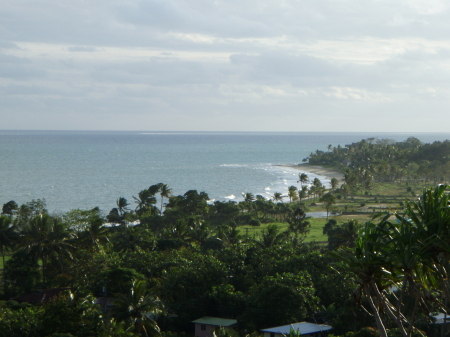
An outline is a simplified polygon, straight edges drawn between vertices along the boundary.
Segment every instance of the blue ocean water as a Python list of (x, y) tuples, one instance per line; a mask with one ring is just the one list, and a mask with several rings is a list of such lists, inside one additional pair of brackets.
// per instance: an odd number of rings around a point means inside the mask
[(63, 212), (76, 208), (87, 209), (98, 206), (106, 213), (114, 206), (118, 197), (126, 197), (130, 203), (140, 190), (161, 182), (169, 185), (175, 195), (182, 194), (191, 189), (207, 192), (211, 200), (242, 200), (242, 193), (249, 192), (270, 197), (275, 192), (286, 193), (288, 186), (296, 185), (299, 171), (277, 165), (301, 163), (304, 158), (317, 149), (326, 151), (328, 145), (343, 145), (371, 137), (402, 141), (413, 135), (424, 142), (450, 139), (450, 133), (289, 133), (203, 132), (139, 132), (117, 131), (113, 132), (87, 131), (0, 131), (0, 205), (14, 199), (19, 204), (39, 198), (45, 198), (50, 212)]

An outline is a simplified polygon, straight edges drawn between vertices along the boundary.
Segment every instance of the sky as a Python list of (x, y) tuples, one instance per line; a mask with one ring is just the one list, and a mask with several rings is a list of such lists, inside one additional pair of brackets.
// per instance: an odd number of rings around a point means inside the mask
[(443, 0), (141, 0), (0, 0), (0, 129), (23, 130), (134, 130), (177, 131), (286, 131), (449, 132), (450, 121), (450, 1)]

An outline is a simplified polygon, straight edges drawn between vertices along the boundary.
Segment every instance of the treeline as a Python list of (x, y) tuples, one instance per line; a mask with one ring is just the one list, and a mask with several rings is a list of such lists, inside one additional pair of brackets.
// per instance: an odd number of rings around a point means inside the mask
[[(35, 200), (20, 206), (11, 201), (3, 205), (0, 221), (0, 249), (3, 266), (1, 290), (4, 301), (0, 306), (0, 336), (146, 336), (158, 334), (168, 337), (192, 333), (194, 320), (204, 316), (212, 316), (237, 319), (241, 336), (266, 328), (303, 321), (332, 324), (334, 335), (349, 337), (373, 336), (408, 337), (415, 333), (433, 335), (429, 313), (446, 309), (445, 299), (450, 299), (448, 276), (450, 253), (450, 211), (446, 185), (424, 191), (419, 200), (407, 204), (401, 214), (381, 214), (361, 227), (355, 220), (342, 224), (329, 220), (323, 229), (331, 238), (328, 248), (303, 242), (310, 226), (299, 204), (292, 204), (284, 216), (288, 226), (283, 232), (276, 224), (269, 224), (257, 238), (243, 234), (239, 222), (268, 220), (275, 214), (257, 204), (270, 205), (275, 202), (247, 195), (242, 203), (219, 202), (209, 205), (207, 193), (192, 190), (174, 197), (167, 186), (158, 183), (138, 193), (132, 206), (124, 197), (118, 198), (116, 206), (104, 218), (98, 208), (72, 211), (58, 215), (48, 214), (44, 200)], [(22, 303), (44, 288), (62, 290), (59, 297), (33, 305)]]
[(370, 138), (362, 140), (356, 143), (348, 144), (343, 147), (339, 145), (335, 147), (329, 146), (327, 151), (318, 150), (307, 158), (310, 164), (332, 166), (345, 172), (345, 187), (354, 190), (362, 189), (370, 190), (374, 182), (422, 181), (435, 183), (444, 183), (450, 181), (450, 141), (437, 141), (430, 144), (426, 144), (411, 136), (404, 142), (395, 142), (391, 140)]
[[(325, 253), (324, 248), (303, 243), (309, 224), (302, 209), (295, 205), (285, 205), (247, 193), (243, 202), (216, 202), (210, 205), (206, 193), (192, 190), (178, 196), (172, 196), (169, 187), (157, 183), (138, 193), (132, 205), (124, 198), (118, 198), (116, 205), (104, 219), (98, 208), (87, 210), (73, 210), (64, 214), (52, 215), (47, 212), (44, 200), (37, 200), (18, 206), (13, 200), (3, 205), (3, 213), (0, 219), (0, 249), (4, 266), (1, 288), (5, 301), (0, 311), (0, 336), (49, 336), (61, 332), (69, 336), (126, 336), (145, 335), (160, 328), (166, 336), (193, 331), (192, 321), (205, 315), (238, 319), (240, 331), (251, 332), (263, 328), (306, 320), (317, 322), (333, 322), (336, 331), (348, 332), (347, 317), (353, 317), (357, 322), (350, 327), (357, 330), (370, 323), (370, 318), (362, 311), (355, 311), (348, 297), (353, 279), (349, 273), (339, 273), (329, 267), (335, 259)], [(25, 295), (49, 288), (67, 288), (72, 294), (44, 304), (30, 306), (16, 303)], [(287, 228), (283, 231), (275, 224), (268, 225), (257, 238), (245, 235), (239, 224), (259, 224), (274, 219), (287, 222)], [(102, 307), (93, 303), (95, 298), (109, 298), (110, 306)]]

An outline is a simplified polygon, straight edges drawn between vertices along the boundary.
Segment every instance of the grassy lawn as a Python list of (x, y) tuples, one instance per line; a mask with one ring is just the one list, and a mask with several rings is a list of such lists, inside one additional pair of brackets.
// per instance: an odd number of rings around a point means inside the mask
[(308, 221), (310, 222), (311, 228), (310, 226), (310, 231), (306, 238), (305, 237), (305, 242), (312, 242), (327, 241), (328, 239), (327, 235), (323, 235), (323, 228), (327, 221), (326, 218), (309, 218)]
[[(340, 224), (356, 219), (361, 224), (371, 220), (373, 216), (379, 212), (401, 212), (406, 199), (414, 200), (421, 193), (423, 189), (429, 186), (423, 182), (394, 183), (378, 183), (374, 184), (374, 188), (368, 193), (364, 193), (343, 197), (334, 204), (332, 209), (343, 215), (333, 216), (329, 217), (334, 219)], [(323, 234), (323, 228), (327, 220), (324, 218), (308, 218), (311, 225), (309, 234), (305, 237), (305, 242), (312, 242), (327, 241), (328, 237)], [(250, 238), (258, 239), (269, 224), (263, 224), (259, 227), (243, 226), (239, 228), (242, 235), (246, 235)], [(321, 202), (310, 199), (306, 199), (301, 202), (305, 204), (306, 212), (317, 212), (326, 211)], [(280, 228), (280, 232), (284, 231), (289, 227), (287, 223), (274, 222), (270, 224), (275, 224)]]
[[(326, 222), (326, 218), (310, 218), (307, 220), (311, 223), (310, 231), (305, 240), (305, 242), (320, 241), (327, 241), (327, 236), (323, 234), (323, 227)], [(263, 224), (258, 227), (246, 226), (238, 227), (242, 236), (247, 234), (249, 238), (253, 238), (256, 239), (260, 237), (262, 233), (267, 227), (269, 225), (276, 224), (280, 228), (280, 232), (287, 230), (289, 224), (285, 223), (281, 223), (277, 222), (278, 223), (273, 223)]]

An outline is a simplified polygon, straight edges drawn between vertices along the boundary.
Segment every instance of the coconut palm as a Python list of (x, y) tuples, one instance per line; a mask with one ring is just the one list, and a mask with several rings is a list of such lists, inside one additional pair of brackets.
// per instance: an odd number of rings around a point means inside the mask
[(288, 196), (290, 200), (290, 202), (295, 201), (298, 199), (297, 192), (297, 187), (295, 186), (290, 186), (288, 189)]
[(119, 322), (125, 321), (127, 325), (134, 327), (134, 332), (146, 337), (154, 335), (160, 335), (160, 329), (155, 319), (156, 316), (162, 312), (163, 308), (162, 304), (157, 296), (153, 292), (148, 290), (145, 281), (134, 281), (129, 293), (125, 294), (115, 294), (113, 314), (114, 318)]
[(319, 188), (323, 186), (323, 185), (319, 178), (315, 177), (317, 178), (314, 178), (313, 183), (313, 185), (317, 188)]
[(301, 187), (303, 187), (303, 184), (308, 182), (309, 180), (309, 179), (306, 173), (303, 173), (299, 174), (299, 181), (297, 181), (301, 183)]
[(244, 201), (248, 203), (253, 202), (255, 199), (255, 197), (253, 193), (248, 192), (246, 193), (242, 193), (243, 198), (244, 196)]
[(160, 191), (159, 189), (161, 199), (161, 203), (160, 214), (162, 214), (163, 204), (163, 199), (166, 198), (170, 198), (172, 191), (173, 190), (169, 188), (167, 184), (161, 184), (160, 187)]
[(300, 201), (308, 196), (308, 185), (307, 187), (306, 185), (301, 187), (301, 190), (298, 191), (298, 194)]
[(109, 241), (108, 237), (109, 233), (108, 229), (104, 225), (103, 227), (104, 221), (101, 217), (95, 217), (90, 219), (88, 225), (83, 232), (80, 233), (79, 236), (80, 241), (91, 250), (99, 249), (101, 244), (101, 243), (105, 243)]
[(156, 199), (153, 193), (148, 189), (144, 189), (146, 190), (143, 190), (138, 193), (138, 197), (133, 197), (135, 200), (136, 205), (137, 203), (136, 211), (138, 214), (142, 214), (147, 211), (151, 210), (155, 207), (152, 205), (156, 204)]
[(116, 202), (117, 208), (121, 217), (125, 214), (126, 211), (129, 211), (129, 207), (128, 209), (129, 204), (127, 201), (127, 199), (123, 197), (120, 197)]
[(277, 192), (275, 192), (273, 196), (273, 201), (277, 202), (281, 201), (282, 203), (283, 199), (283, 195), (281, 193)]
[(256, 242), (260, 247), (265, 248), (270, 248), (272, 247), (280, 244), (286, 240), (286, 233), (282, 232), (280, 232), (280, 228), (275, 224), (271, 224), (267, 226), (267, 227), (262, 233), (262, 237), (257, 241)]
[(73, 259), (72, 253), (75, 249), (70, 240), (76, 236), (69, 230), (67, 225), (58, 222), (58, 220), (52, 218), (46, 214), (42, 214), (33, 218), (21, 233), (22, 237), (21, 244), (30, 258), (35, 262), (42, 261), (42, 277), (45, 284), (46, 280), (46, 273), (49, 262), (51, 258), (55, 258), (58, 262), (60, 270), (64, 270), (65, 261)]

